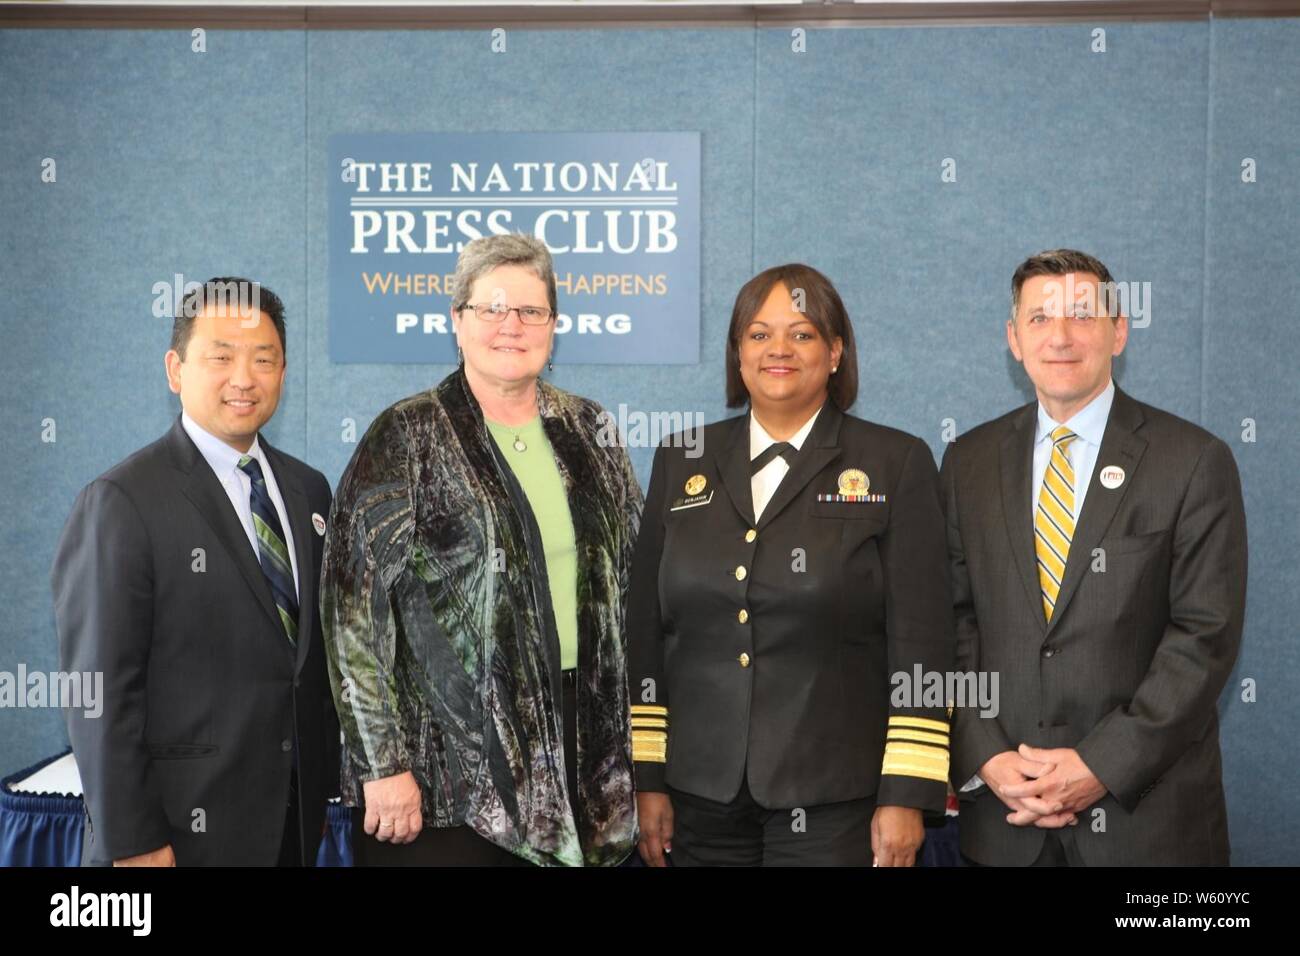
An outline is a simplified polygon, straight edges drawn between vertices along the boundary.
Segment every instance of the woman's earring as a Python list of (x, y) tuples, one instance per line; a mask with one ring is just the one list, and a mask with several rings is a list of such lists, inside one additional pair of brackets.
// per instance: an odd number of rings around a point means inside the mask
[(838, 366), (834, 366), (832, 369), (832, 374), (836, 374), (838, 370)]
[(463, 351), (458, 345), (457, 349), (458, 355), (458, 363), (462, 365), (464, 364)]
[(553, 372), (553, 364), (552, 357), (548, 357), (547, 368), (549, 372)]

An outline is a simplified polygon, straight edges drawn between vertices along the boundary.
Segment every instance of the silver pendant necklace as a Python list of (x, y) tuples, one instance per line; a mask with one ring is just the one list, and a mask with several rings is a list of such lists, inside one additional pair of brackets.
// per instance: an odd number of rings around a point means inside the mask
[(518, 452), (522, 453), (527, 450), (527, 445), (517, 433), (515, 433), (512, 447)]

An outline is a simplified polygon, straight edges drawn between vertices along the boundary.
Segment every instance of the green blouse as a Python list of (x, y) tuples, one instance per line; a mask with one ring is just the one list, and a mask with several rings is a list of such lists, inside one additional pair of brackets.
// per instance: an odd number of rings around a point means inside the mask
[[(539, 416), (517, 429), (484, 418), (490, 432), (510, 465), (528, 500), (540, 530), (545, 554), (547, 575), (559, 641), (562, 669), (577, 667), (577, 557), (573, 525), (564, 484)], [(515, 447), (517, 436), (526, 450), (520, 451)]]

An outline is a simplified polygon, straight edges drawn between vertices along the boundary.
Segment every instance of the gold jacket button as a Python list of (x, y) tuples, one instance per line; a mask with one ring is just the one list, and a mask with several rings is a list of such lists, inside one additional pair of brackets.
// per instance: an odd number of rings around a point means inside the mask
[(757, 533), (755, 529), (751, 529), (746, 532), (745, 541), (751, 543), (757, 538)]
[(746, 569), (742, 564), (736, 568), (735, 572), (735, 576), (737, 580), (744, 580), (747, 573)]
[(749, 617), (748, 613), (746, 609), (741, 609), (737, 615), (739, 623), (743, 624), (747, 623)]
[(747, 668), (750, 664), (750, 658), (748, 654), (742, 652), (738, 659), (739, 663), (742, 668)]

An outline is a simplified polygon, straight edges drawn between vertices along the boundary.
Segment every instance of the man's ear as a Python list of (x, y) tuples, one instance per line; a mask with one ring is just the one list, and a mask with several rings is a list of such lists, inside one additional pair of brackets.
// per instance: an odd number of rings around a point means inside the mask
[(1006, 326), (1006, 331), (1008, 347), (1017, 361), (1023, 363), (1023, 357), (1019, 347), (1017, 330), (1013, 321), (1009, 319)]
[(181, 373), (182, 360), (176, 350), (169, 350), (164, 357), (165, 369), (169, 387), (173, 393), (180, 394), (181, 388)]
[(1113, 357), (1118, 357), (1123, 351), (1126, 346), (1129, 329), (1128, 320), (1127, 316), (1122, 313), (1115, 319), (1115, 343), (1112, 354)]

